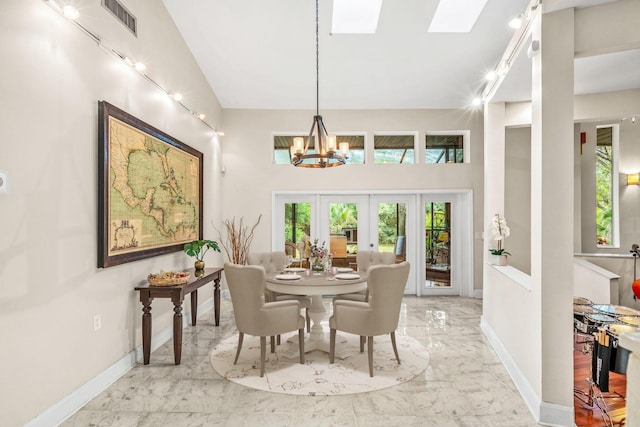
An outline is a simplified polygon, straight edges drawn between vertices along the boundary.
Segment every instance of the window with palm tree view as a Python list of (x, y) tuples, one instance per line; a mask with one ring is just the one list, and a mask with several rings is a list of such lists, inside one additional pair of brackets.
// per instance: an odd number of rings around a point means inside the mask
[(597, 246), (605, 247), (617, 245), (615, 230), (616, 219), (615, 216), (615, 205), (617, 197), (616, 186), (616, 164), (617, 160), (616, 145), (614, 142), (614, 126), (597, 127), (596, 160), (596, 171), (595, 175), (596, 183), (596, 232)]

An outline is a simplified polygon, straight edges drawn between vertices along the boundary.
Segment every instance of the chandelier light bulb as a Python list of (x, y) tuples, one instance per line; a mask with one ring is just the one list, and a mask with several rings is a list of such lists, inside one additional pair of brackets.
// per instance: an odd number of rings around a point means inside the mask
[(349, 143), (347, 142), (340, 142), (339, 145), (340, 152), (343, 157), (348, 157), (349, 151)]
[(296, 154), (302, 154), (304, 151), (304, 138), (300, 137), (297, 137), (293, 138), (293, 153)]
[(328, 135), (327, 138), (327, 152), (335, 152), (337, 149), (336, 135)]

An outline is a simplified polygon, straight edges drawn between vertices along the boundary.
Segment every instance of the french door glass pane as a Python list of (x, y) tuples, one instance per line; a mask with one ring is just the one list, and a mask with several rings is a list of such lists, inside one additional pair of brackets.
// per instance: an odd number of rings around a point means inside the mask
[(284, 220), (285, 228), (285, 243), (296, 243), (302, 241), (304, 241), (305, 237), (309, 236), (311, 227), (310, 218), (311, 207), (310, 203), (285, 203), (285, 216)]
[(425, 202), (425, 240), (426, 246), (425, 250), (426, 278), (426, 287), (451, 287), (451, 261), (450, 257), (451, 251), (451, 203), (447, 202)]
[(404, 261), (406, 258), (406, 227), (407, 207), (405, 203), (378, 203), (378, 252), (390, 252), (396, 254), (397, 261)]
[(357, 249), (358, 206), (356, 203), (329, 203), (329, 219), (330, 237), (329, 248), (330, 252), (333, 256), (333, 265), (339, 267), (349, 267), (354, 260)]

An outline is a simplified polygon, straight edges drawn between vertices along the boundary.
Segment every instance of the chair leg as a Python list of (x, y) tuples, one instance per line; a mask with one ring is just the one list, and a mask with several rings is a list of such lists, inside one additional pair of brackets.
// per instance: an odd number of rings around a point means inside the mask
[(270, 347), (271, 353), (275, 353), (275, 338), (274, 336), (270, 336)]
[(397, 348), (396, 343), (395, 335), (395, 331), (394, 331), (390, 333), (391, 337), (391, 341), (398, 365), (400, 365), (401, 364)]
[(300, 359), (300, 363), (303, 364), (305, 363), (304, 342), (304, 327), (303, 329), (299, 329), (299, 347)]
[(330, 347), (329, 360), (330, 364), (334, 364), (335, 350), (336, 330), (337, 329), (330, 329)]
[(360, 336), (360, 351), (361, 353), (364, 352), (364, 344), (366, 340), (366, 337), (364, 336)]
[(260, 377), (264, 377), (264, 370), (266, 355), (266, 336), (261, 336), (260, 339)]
[(306, 325), (307, 329), (307, 333), (310, 333), (311, 325), (311, 320), (309, 316), (309, 309), (307, 308), (305, 309)]
[(277, 335), (277, 345), (280, 345), (281, 343), (281, 335)]
[(239, 332), (239, 339), (238, 343), (236, 356), (234, 361), (234, 365), (237, 363), (243, 342), (243, 338), (244, 334), (241, 332)]
[(368, 357), (369, 369), (370, 377), (373, 377), (373, 338), (374, 337), (370, 336), (367, 338), (368, 350)]

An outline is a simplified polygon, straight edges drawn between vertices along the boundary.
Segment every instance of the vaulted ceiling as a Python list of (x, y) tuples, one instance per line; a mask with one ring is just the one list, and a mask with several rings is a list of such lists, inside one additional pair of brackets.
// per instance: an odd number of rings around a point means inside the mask
[[(429, 108), (467, 108), (473, 98), (481, 94), (486, 73), (498, 63), (514, 32), (507, 24), (511, 18), (525, 11), (530, 0), (489, 0), (469, 33), (430, 33), (428, 29), (439, 0), (383, 0), (377, 32), (373, 34), (330, 34), (332, 0), (320, 0), (319, 32), (320, 84), (320, 109)], [(315, 0), (163, 0), (175, 22), (224, 108), (299, 109), (316, 109)], [(576, 60), (576, 92), (586, 93), (640, 86), (640, 55), (637, 50)], [(525, 54), (521, 56), (496, 96), (496, 100), (515, 101), (530, 99), (530, 65)], [(611, 0), (554, 0), (564, 6), (589, 6)], [(610, 79), (605, 71), (616, 70)]]

